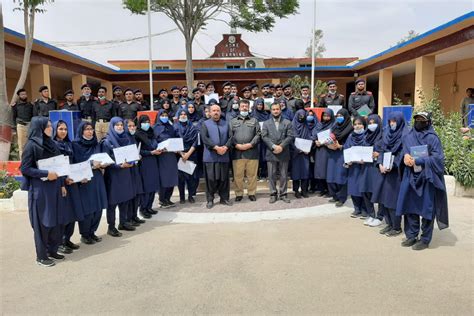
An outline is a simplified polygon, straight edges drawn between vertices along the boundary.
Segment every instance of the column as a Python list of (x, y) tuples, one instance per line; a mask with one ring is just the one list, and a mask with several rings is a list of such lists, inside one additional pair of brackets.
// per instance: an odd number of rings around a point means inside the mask
[(105, 87), (107, 90), (106, 97), (108, 100), (112, 100), (113, 98), (113, 90), (112, 92), (113, 87), (112, 83), (108, 81), (101, 81), (101, 86)]
[(81, 87), (82, 85), (87, 83), (87, 77), (84, 75), (78, 74), (76, 74), (72, 76), (72, 91), (73, 89), (75, 98), (78, 99), (81, 95)]
[(415, 95), (414, 102), (415, 108), (421, 105), (421, 90), (425, 98), (431, 98), (433, 92), (435, 80), (435, 56), (424, 56), (416, 58), (415, 81)]
[(36, 99), (39, 94), (38, 90), (40, 86), (45, 85), (49, 87), (50, 95), (52, 97), (52, 89), (50, 79), (50, 70), (49, 65), (45, 64), (32, 64), (29, 69), (30, 83), (30, 91), (31, 89), (30, 95), (32, 100)]
[(383, 119), (383, 107), (391, 105), (392, 101), (392, 76), (393, 72), (392, 69), (383, 69), (379, 71), (379, 80), (378, 103), (378, 113)]

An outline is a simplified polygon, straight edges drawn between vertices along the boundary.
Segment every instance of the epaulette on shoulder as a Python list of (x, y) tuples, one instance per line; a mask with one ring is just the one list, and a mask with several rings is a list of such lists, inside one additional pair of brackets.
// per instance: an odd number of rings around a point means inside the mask
[(356, 92), (352, 92), (351, 95), (356, 95)]
[(323, 98), (327, 96), (326, 94), (322, 94), (321, 93), (320, 98)]
[(370, 91), (366, 91), (367, 95), (372, 95), (372, 92)]
[(344, 95), (343, 94), (339, 94), (340, 97), (344, 97)]

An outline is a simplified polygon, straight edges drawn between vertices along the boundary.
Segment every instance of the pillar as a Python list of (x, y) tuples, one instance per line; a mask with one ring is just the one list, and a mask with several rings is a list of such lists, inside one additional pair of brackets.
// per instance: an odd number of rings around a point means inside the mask
[(414, 102), (415, 108), (421, 105), (421, 90), (426, 98), (431, 98), (434, 87), (435, 79), (435, 56), (424, 56), (416, 58), (415, 81), (415, 95)]
[(279, 78), (272, 78), (272, 79), (271, 83), (275, 85), (280, 84), (281, 84), (281, 79)]
[(112, 83), (109, 81), (101, 81), (101, 86), (105, 87), (107, 90), (106, 97), (108, 100), (112, 100), (113, 98), (113, 90), (112, 92), (113, 87)]
[(39, 94), (38, 90), (40, 86), (44, 85), (48, 86), (50, 92), (50, 96), (52, 96), (52, 89), (50, 79), (50, 72), (49, 65), (45, 64), (32, 64), (29, 69), (31, 97), (34, 101)]
[(392, 76), (393, 72), (392, 69), (383, 69), (379, 71), (379, 80), (378, 103), (378, 113), (383, 119), (383, 107), (391, 105), (392, 101)]
[(87, 83), (87, 77), (84, 75), (78, 74), (76, 74), (72, 76), (72, 91), (73, 89), (75, 98), (78, 99), (81, 95), (81, 87), (82, 85)]

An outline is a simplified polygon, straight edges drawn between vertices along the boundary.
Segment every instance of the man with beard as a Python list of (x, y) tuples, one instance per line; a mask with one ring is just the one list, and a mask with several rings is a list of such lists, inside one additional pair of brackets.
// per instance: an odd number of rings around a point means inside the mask
[(98, 100), (95, 101), (93, 105), (92, 119), (92, 123), (95, 129), (96, 136), (99, 141), (105, 137), (109, 129), (109, 123), (111, 119), (115, 116), (115, 108), (114, 103), (106, 99), (106, 95), (107, 91), (106, 87), (101, 86), (98, 90)]
[(73, 90), (69, 89), (64, 92), (64, 96), (66, 101), (62, 104), (61, 109), (64, 110), (73, 111), (77, 111), (79, 110), (79, 106), (74, 101), (74, 94)]
[(279, 99), (283, 97), (283, 86), (281, 84), (277, 84), (276, 86), (275, 84), (275, 92), (274, 97), (277, 99)]
[(186, 98), (184, 99), (189, 100), (189, 97), (188, 92), (189, 94), (188, 87), (186, 86), (182, 86), (180, 90), (181, 98)]
[(251, 93), (251, 100), (254, 101), (259, 98), (259, 88), (258, 84), (254, 83), (255, 84), (250, 85)]
[(239, 99), (243, 100), (247, 100), (250, 101), (251, 99), (251, 92), (249, 87), (248, 86), (244, 87), (241, 91), (242, 97)]
[(231, 89), (230, 93), (233, 97), (238, 96), (238, 88), (236, 84), (231, 84)]
[(213, 83), (214, 82), (210, 82), (206, 84), (206, 95), (210, 96), (208, 95), (215, 93), (215, 87)]
[(50, 98), (49, 89), (47, 86), (42, 86), (38, 89), (41, 95), (40, 99), (37, 99), (34, 104), (33, 111), (33, 116), (38, 116), (49, 117), (49, 111), (57, 110), (57, 101)]
[(202, 112), (203, 109), (205, 105), (202, 97), (201, 90), (201, 89), (197, 87), (195, 88), (194, 88), (192, 92), (193, 94), (193, 99), (192, 101), (196, 110), (198, 113)]
[(13, 119), (14, 123), (16, 124), (16, 128), (18, 141), (19, 153), (21, 159), (23, 150), (28, 140), (27, 136), (31, 120), (33, 116), (33, 106), (28, 100), (27, 93), (25, 89), (20, 89), (17, 91), (18, 101), (12, 105)]
[(78, 99), (77, 104), (81, 113), (83, 121), (86, 121), (91, 122), (92, 120), (92, 112), (93, 104), (96, 100), (91, 94), (92, 91), (90, 86), (87, 84), (83, 84), (81, 87), (82, 94), (80, 98)]
[(202, 96), (203, 95), (204, 95), (206, 91), (206, 86), (204, 82), (203, 81), (199, 81), (196, 86), (200, 91)]
[(222, 113), (223, 112), (227, 112), (231, 110), (231, 102), (233, 98), (233, 96), (231, 94), (231, 82), (225, 82), (222, 86), (223, 90), (223, 94), (224, 95), (220, 96), (219, 101)]
[(328, 92), (327, 94), (322, 94), (320, 97), (319, 107), (323, 107), (325, 108), (330, 105), (337, 105), (345, 107), (344, 106), (345, 102), (344, 95), (337, 93), (337, 87), (336, 82), (335, 80), (331, 80), (327, 82)]
[(172, 86), (170, 90), (172, 95), (172, 98), (170, 102), (172, 111), (176, 114), (181, 104), (180, 99), (181, 101), (180, 89), (176, 86)]
[(269, 98), (273, 97), (273, 96), (270, 91), (270, 85), (271, 84), (267, 83), (263, 85), (261, 89), (262, 94), (263, 98)]
[(115, 86), (113, 89), (113, 98), (112, 102), (114, 105), (114, 109), (117, 114), (119, 106), (124, 100), (122, 87), (119, 86)]
[(300, 89), (301, 95), (301, 99), (304, 103), (304, 108), (311, 107), (312, 104), (309, 85), (302, 85)]
[(144, 99), (143, 93), (141, 89), (136, 89), (132, 92), (134, 92), (135, 102), (137, 102), (141, 107), (144, 111), (149, 110), (150, 110), (150, 106), (148, 101)]
[(293, 95), (293, 91), (291, 85), (292, 84), (287, 83), (282, 86), (283, 92), (284, 97), (287, 102), (287, 107), (294, 112), (295, 112), (295, 103), (296, 99)]
[(122, 102), (119, 106), (118, 110), (117, 115), (123, 119), (128, 119), (132, 120), (136, 118), (137, 114), (137, 112), (142, 110), (141, 106), (132, 99), (134, 99), (134, 95), (132, 89), (128, 88), (124, 91), (125, 97), (125, 102)]
[[(373, 113), (375, 106), (375, 101), (371, 91), (366, 91), (365, 82), (363, 79), (357, 79), (355, 83), (356, 85), (356, 91), (351, 93), (348, 102), (348, 109), (350, 113), (353, 117), (360, 115), (361, 116), (367, 116)], [(358, 113), (366, 104), (371, 111), (368, 113)]]

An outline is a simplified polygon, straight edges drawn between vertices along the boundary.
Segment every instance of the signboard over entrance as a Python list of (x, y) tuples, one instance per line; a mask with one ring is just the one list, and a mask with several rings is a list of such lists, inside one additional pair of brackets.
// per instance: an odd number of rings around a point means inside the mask
[(236, 58), (255, 57), (250, 52), (249, 47), (241, 38), (241, 34), (223, 34), (223, 40), (216, 45), (214, 53), (209, 58)]

